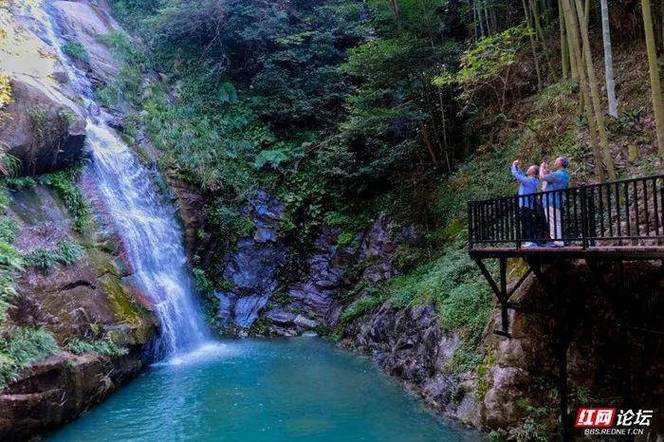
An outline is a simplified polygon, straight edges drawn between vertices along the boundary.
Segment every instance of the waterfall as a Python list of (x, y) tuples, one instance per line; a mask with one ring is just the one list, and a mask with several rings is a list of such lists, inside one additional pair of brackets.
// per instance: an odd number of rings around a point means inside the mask
[(149, 170), (140, 162), (135, 154), (106, 123), (105, 114), (96, 103), (92, 87), (86, 75), (65, 56), (60, 48), (63, 42), (56, 30), (51, 12), (47, 6), (33, 9), (33, 15), (46, 43), (52, 47), (65, 67), (74, 90), (82, 99), (87, 110), (86, 141), (91, 152), (92, 160), (89, 168), (102, 202), (121, 241), (133, 272), (132, 276), (135, 286), (151, 300), (161, 325), (161, 332), (155, 348), (155, 357), (166, 357), (201, 347), (207, 340), (207, 333), (195, 297), (194, 285), (187, 266), (187, 260), (183, 242), (183, 232), (176, 219), (175, 210), (166, 200), (152, 180)]

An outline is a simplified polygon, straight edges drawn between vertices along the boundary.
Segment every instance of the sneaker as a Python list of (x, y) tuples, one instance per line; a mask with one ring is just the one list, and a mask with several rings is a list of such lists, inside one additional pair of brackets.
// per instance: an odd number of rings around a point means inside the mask
[(533, 242), (524, 242), (523, 245), (524, 248), (532, 248), (537, 246), (537, 244)]
[(554, 247), (564, 247), (565, 245), (566, 244), (562, 241), (554, 241), (553, 244)]

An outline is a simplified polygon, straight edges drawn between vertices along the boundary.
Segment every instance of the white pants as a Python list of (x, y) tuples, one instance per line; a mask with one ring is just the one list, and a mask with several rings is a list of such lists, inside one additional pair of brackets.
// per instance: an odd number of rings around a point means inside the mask
[(549, 227), (549, 231), (551, 240), (558, 241), (562, 241), (561, 213), (561, 209), (550, 206), (545, 209), (546, 216)]

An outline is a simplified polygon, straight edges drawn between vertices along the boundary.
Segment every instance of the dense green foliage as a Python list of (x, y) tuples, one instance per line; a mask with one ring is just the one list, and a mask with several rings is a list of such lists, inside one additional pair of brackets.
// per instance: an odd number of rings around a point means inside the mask
[(14, 379), (21, 369), (58, 351), (59, 348), (54, 338), (50, 332), (44, 328), (12, 327), (8, 328), (0, 329), (0, 389), (9, 382)]
[[(577, 83), (561, 80), (549, 39), (558, 37), (554, 1), (537, 12), (538, 3), (509, 0), (474, 2), (419, 0), (327, 0), (272, 2), (265, 0), (113, 0), (114, 8), (127, 27), (141, 38), (132, 41), (121, 35), (108, 36), (108, 42), (126, 62), (120, 75), (99, 93), (105, 105), (137, 110), (124, 122), (127, 135), (147, 134), (158, 150), (161, 169), (197, 188), (208, 202), (198, 239), (207, 244), (227, 244), (250, 233), (253, 227), (242, 208), (257, 189), (267, 189), (287, 206), (281, 230), (306, 245), (322, 224), (340, 229), (337, 245), (353, 245), (360, 231), (381, 212), (404, 224), (416, 224), (424, 235), (419, 245), (400, 249), (396, 260), (403, 275), (367, 292), (356, 286), (341, 317), (343, 325), (387, 303), (400, 308), (421, 303), (434, 304), (444, 327), (458, 331), (464, 341), (452, 360), (454, 371), (477, 367), (482, 359), (480, 341), (494, 304), (485, 282), (465, 253), (467, 200), (503, 195), (513, 186), (507, 167), (517, 157), (528, 163), (567, 153), (573, 160), (573, 176), (586, 180), (592, 171), (592, 163), (584, 160), (589, 150), (578, 140), (586, 137), (587, 122), (578, 117)], [(211, 301), (209, 312), (214, 313), (214, 296), (210, 296), (221, 278), (208, 268), (195, 270), (199, 286)], [(626, 132), (639, 125), (623, 116), (617, 124)], [(524, 24), (523, 6), (530, 10), (529, 23)]]
[[(166, 154), (161, 157), (161, 167), (211, 194), (209, 211), (212, 228), (230, 236), (243, 230), (244, 223), (215, 224), (215, 215), (235, 211), (258, 187), (274, 191), (288, 204), (285, 230), (297, 227), (306, 234), (311, 226), (320, 223), (326, 210), (340, 210), (355, 213), (368, 205), (379, 211), (390, 202), (376, 202), (375, 197), (398, 188), (404, 201), (442, 170), (450, 170), (465, 153), (452, 142), (458, 138), (456, 103), (450, 94), (454, 88), (438, 88), (431, 83), (442, 62), (456, 65), (466, 31), (458, 23), (458, 12), (433, 1), (409, 2), (403, 13), (404, 29), (398, 33), (383, 2), (358, 3), (345, 0), (280, 2), (231, 0), (186, 2), (178, 0), (133, 1), (115, 0), (116, 11), (143, 39), (144, 46), (131, 44), (118, 35), (108, 39), (127, 62), (119, 77), (99, 93), (107, 106), (128, 102), (143, 110), (126, 125), (131, 134), (145, 127), (156, 147)], [(154, 77), (145, 91), (140, 73)]]
[(48, 249), (36, 249), (25, 255), (24, 260), (26, 266), (33, 267), (43, 270), (48, 270), (59, 264), (66, 265), (70, 265), (78, 261), (82, 256), (84, 252), (82, 247), (78, 243), (67, 240), (61, 240), (54, 248)]

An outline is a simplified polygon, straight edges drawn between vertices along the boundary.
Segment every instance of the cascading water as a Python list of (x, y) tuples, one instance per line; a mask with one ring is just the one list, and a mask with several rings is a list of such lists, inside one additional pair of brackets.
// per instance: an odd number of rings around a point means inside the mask
[(170, 354), (199, 345), (206, 339), (200, 315), (193, 299), (193, 285), (186, 266), (186, 257), (182, 242), (183, 235), (174, 218), (173, 209), (165, 204), (151, 181), (147, 170), (139, 163), (134, 155), (103, 122), (96, 124), (88, 122), (87, 134), (93, 154), (93, 173), (99, 192), (121, 238), (134, 272), (135, 284), (153, 300), (162, 328), (162, 338), (159, 342), (160, 352)]
[(149, 171), (142, 165), (131, 150), (105, 122), (104, 114), (96, 103), (91, 85), (85, 74), (68, 60), (59, 47), (64, 43), (56, 32), (50, 10), (46, 5), (33, 14), (48, 44), (52, 46), (65, 66), (74, 89), (82, 98), (88, 112), (86, 134), (87, 142), (92, 154), (91, 172), (103, 203), (121, 240), (133, 273), (135, 285), (151, 299), (161, 324), (161, 336), (155, 348), (156, 357), (169, 356), (202, 346), (207, 339), (207, 333), (194, 297), (193, 283), (188, 271), (182, 231), (175, 219), (174, 208), (167, 203), (151, 179)]

